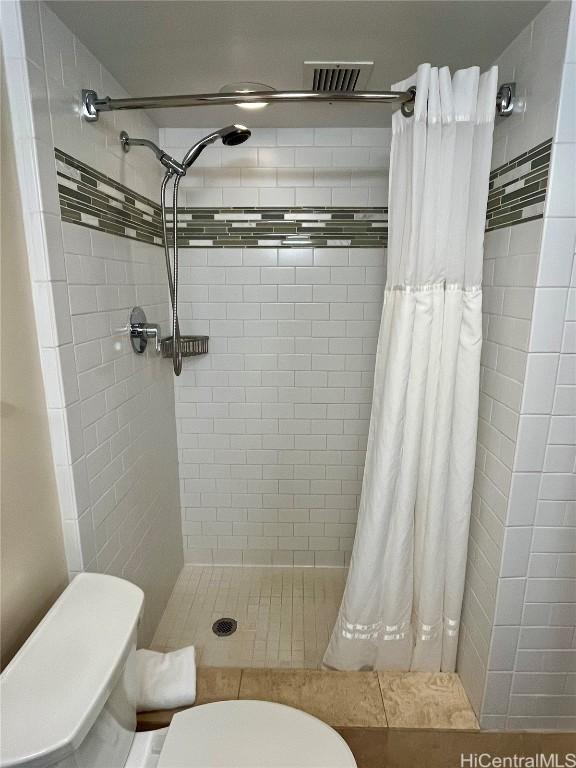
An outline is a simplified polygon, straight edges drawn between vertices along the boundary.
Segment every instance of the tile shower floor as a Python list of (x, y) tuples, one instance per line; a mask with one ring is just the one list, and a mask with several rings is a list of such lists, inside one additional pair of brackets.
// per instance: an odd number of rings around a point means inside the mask
[[(198, 666), (271, 667), (316, 668), (320, 666), (337, 614), (345, 583), (346, 569), (184, 566), (151, 644), (152, 650), (169, 651), (188, 645), (196, 646)], [(238, 628), (232, 636), (221, 638), (212, 633), (212, 624), (222, 616), (237, 619)]]

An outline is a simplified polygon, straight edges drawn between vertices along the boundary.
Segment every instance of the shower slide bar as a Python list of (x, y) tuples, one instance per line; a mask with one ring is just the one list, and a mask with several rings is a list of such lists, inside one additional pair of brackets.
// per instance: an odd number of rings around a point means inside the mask
[[(189, 107), (196, 106), (235, 105), (240, 103), (269, 102), (309, 102), (313, 103), (351, 101), (362, 103), (386, 103), (399, 104), (403, 115), (408, 117), (413, 114), (416, 91), (414, 86), (406, 91), (368, 91), (346, 92), (292, 91), (269, 91), (242, 93), (227, 93), (197, 94), (113, 99), (109, 97), (99, 98), (94, 90), (82, 90), (82, 117), (87, 121), (97, 121), (100, 111)], [(513, 112), (515, 89), (515, 83), (507, 83), (500, 86), (496, 101), (496, 113), (501, 116), (508, 116)]]

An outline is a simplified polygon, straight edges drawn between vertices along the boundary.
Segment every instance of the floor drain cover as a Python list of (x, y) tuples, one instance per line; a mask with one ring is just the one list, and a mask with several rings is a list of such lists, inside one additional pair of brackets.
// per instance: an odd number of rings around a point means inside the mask
[(237, 627), (237, 621), (232, 618), (219, 618), (212, 626), (212, 630), (217, 636), (224, 637), (228, 636), (232, 634), (236, 631)]

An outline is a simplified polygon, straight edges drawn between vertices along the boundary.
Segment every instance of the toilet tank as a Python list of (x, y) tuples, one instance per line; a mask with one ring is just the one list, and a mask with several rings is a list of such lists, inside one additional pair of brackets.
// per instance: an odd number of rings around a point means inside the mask
[(0, 767), (119, 768), (124, 765), (133, 740), (136, 722), (136, 692), (135, 659), (137, 624), (143, 608), (144, 596), (142, 590), (128, 581), (107, 575), (82, 573), (73, 580), (0, 676)]

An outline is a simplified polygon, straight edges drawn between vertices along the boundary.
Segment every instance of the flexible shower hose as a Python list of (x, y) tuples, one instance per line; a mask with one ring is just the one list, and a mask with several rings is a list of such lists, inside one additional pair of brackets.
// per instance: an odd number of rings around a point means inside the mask
[[(168, 171), (165, 175), (161, 187), (161, 202), (163, 237), (165, 260), (172, 310), (172, 357), (174, 373), (179, 376), (182, 369), (182, 356), (178, 312), (178, 272), (179, 266), (178, 243), (178, 195), (180, 176)], [(173, 193), (173, 257), (171, 266), (170, 251), (167, 231), (166, 202), (166, 191), (169, 180), (174, 175)]]

